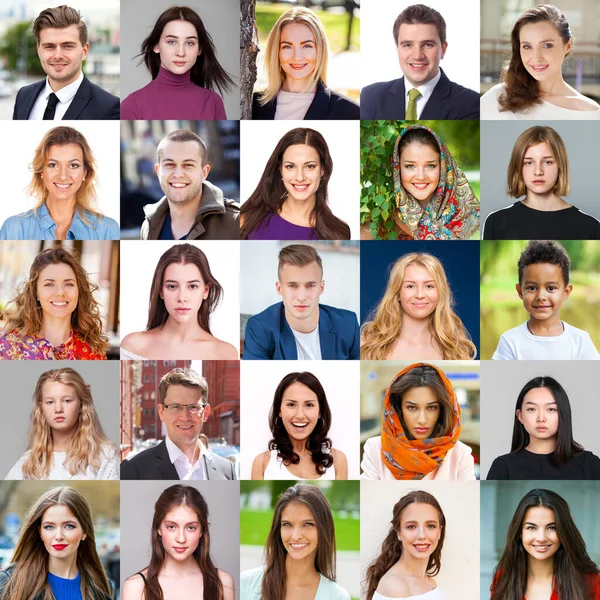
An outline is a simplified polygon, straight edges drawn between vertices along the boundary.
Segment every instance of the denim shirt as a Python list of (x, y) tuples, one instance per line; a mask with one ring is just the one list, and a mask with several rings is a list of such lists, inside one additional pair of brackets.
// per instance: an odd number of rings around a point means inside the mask
[[(0, 240), (55, 240), (55, 230), (57, 226), (50, 216), (45, 202), (37, 211), (31, 210), (21, 214), (10, 217), (5, 221), (0, 230)], [(115, 220), (107, 216), (99, 217), (84, 209), (84, 213), (89, 225), (83, 221), (78, 208), (74, 213), (72, 221), (66, 236), (66, 240), (119, 240), (120, 236), (119, 226)]]

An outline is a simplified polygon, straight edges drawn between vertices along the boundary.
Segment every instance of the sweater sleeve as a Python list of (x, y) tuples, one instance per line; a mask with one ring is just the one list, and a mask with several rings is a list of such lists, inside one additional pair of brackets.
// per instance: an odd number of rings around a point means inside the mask
[(134, 94), (129, 94), (121, 103), (120, 110), (120, 114), (121, 120), (136, 120), (143, 119), (143, 115), (141, 115)]
[(98, 480), (120, 480), (119, 457), (116, 449), (111, 447), (104, 447), (102, 453), (100, 466), (95, 478)]
[(218, 94), (214, 93), (213, 97), (214, 115), (213, 120), (226, 120), (227, 118), (223, 101), (221, 97)]
[(27, 452), (19, 458), (15, 464), (10, 470), (6, 476), (4, 480), (24, 480), (22, 469), (24, 463), (27, 456), (28, 452)]
[(506, 470), (506, 465), (504, 457), (497, 457), (493, 462), (489, 470), (487, 475), (486, 480), (508, 480), (508, 474)]
[(472, 454), (472, 449), (465, 445), (465, 448), (469, 448), (470, 452), (465, 452), (462, 457), (458, 465), (458, 469), (457, 480), (469, 480), (473, 481), (476, 480), (474, 468), (474, 458)]
[(492, 357), (492, 360), (517, 360), (513, 350), (510, 345), (505, 336), (505, 334), (503, 334), (500, 339), (497, 348)]

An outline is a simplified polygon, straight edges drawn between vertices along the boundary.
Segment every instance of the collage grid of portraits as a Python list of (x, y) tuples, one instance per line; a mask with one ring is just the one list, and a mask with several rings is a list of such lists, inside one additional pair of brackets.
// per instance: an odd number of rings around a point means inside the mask
[(559, 6), (525, 0), (431, 0), (422, 5), (392, 0), (197, 0), (181, 7), (162, 0), (115, 0), (49, 8), (40, 0), (0, 1), (0, 99), (1, 163), (10, 166), (0, 217), (0, 377), (9, 407), (0, 433), (0, 600), (261, 600), (476, 600), (600, 600), (600, 532), (595, 519), (600, 498), (600, 448), (594, 378), (600, 356), (600, 212), (591, 160), (600, 129), (600, 3), (596, 0), (563, 0)]

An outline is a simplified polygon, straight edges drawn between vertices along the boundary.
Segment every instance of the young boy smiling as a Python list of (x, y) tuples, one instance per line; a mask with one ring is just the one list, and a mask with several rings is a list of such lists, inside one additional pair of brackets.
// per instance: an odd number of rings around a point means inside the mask
[(560, 319), (560, 310), (564, 301), (568, 298), (572, 290), (572, 286), (569, 282), (570, 260), (565, 250), (559, 243), (551, 241), (531, 241), (521, 255), (518, 262), (518, 282), (516, 289), (529, 316), (528, 321), (502, 334), (492, 360), (543, 360), (600, 359), (600, 356), (587, 332), (569, 325)]

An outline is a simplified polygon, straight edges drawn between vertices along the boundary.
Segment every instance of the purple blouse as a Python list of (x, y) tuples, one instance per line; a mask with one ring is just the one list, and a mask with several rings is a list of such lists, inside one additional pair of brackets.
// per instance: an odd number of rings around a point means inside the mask
[(248, 235), (248, 239), (265, 240), (317, 240), (316, 229), (297, 225), (283, 219), (278, 213), (274, 213), (268, 217), (252, 232)]
[(226, 115), (222, 99), (217, 93), (199, 86), (191, 82), (191, 70), (182, 75), (175, 75), (161, 66), (157, 77), (147, 85), (131, 94), (121, 102), (121, 120), (226, 120)]

